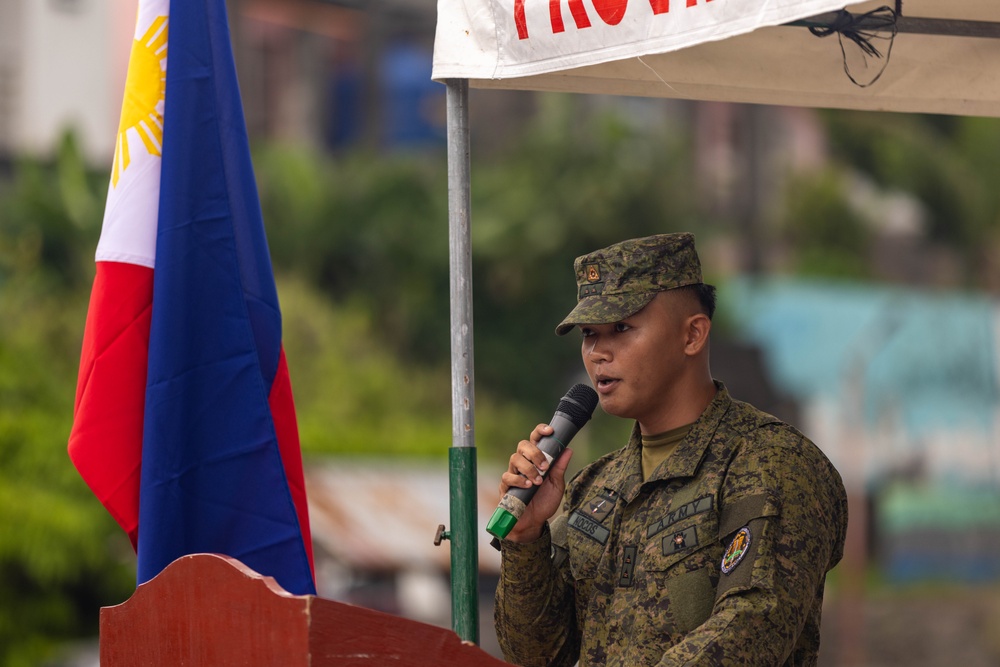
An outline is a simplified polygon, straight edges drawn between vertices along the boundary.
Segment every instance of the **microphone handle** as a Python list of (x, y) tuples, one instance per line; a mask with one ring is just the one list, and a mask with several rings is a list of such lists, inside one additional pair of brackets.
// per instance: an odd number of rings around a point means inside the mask
[[(533, 484), (529, 487), (512, 487), (508, 489), (499, 504), (487, 528), (488, 532), (502, 539), (508, 534), (523, 514), (527, 505), (540, 487)], [(559, 457), (580, 428), (564, 414), (557, 411), (549, 423), (553, 430), (553, 434), (543, 437), (537, 447), (542, 451), (550, 465)], [(538, 472), (543, 478), (547, 475), (548, 469)]]
[[(543, 437), (538, 444), (538, 448), (545, 455), (549, 465), (562, 454), (568, 441), (575, 435), (575, 431), (567, 437), (565, 433), (559, 433), (564, 437), (560, 438), (555, 434)], [(534, 484), (529, 487), (511, 487), (506, 493), (522, 501), (524, 505), (528, 504), (540, 486)], [(558, 412), (552, 421), (564, 421), (575, 428), (570, 421), (563, 419)], [(524, 510), (523, 506), (515, 516), (519, 519)], [(538, 471), (543, 478), (547, 475), (548, 468), (544, 471)]]

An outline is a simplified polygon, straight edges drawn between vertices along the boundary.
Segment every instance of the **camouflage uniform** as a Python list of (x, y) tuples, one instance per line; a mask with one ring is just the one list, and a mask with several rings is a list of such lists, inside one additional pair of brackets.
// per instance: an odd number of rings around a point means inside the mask
[(842, 557), (847, 521), (847, 499), (839, 474), (818, 448), (795, 429), (745, 403), (733, 399), (718, 381), (716, 396), (669, 459), (643, 482), (639, 425), (626, 446), (591, 463), (567, 485), (562, 512), (534, 543), (502, 542), (502, 569), (495, 610), (498, 639), (508, 661), (525, 666), (603, 665), (629, 667), (644, 665), (810, 665), (816, 664), (825, 575)]

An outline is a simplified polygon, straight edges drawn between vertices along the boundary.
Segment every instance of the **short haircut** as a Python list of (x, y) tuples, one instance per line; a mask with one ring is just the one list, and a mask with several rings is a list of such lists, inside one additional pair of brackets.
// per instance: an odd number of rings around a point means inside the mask
[(702, 312), (711, 320), (716, 309), (716, 290), (715, 286), (703, 283), (691, 285), (676, 288), (676, 291), (684, 293), (694, 299), (698, 304)]

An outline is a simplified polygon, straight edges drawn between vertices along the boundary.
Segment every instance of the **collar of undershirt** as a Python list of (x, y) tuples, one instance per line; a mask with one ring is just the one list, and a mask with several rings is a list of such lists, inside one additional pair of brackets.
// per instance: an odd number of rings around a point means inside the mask
[(644, 448), (652, 448), (678, 444), (690, 431), (693, 426), (693, 422), (659, 434), (641, 436), (641, 443)]

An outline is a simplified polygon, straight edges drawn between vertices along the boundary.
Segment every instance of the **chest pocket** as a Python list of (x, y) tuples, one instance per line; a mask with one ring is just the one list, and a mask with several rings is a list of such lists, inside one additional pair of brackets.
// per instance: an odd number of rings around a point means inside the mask
[(613, 514), (614, 500), (609, 499), (611, 504), (606, 507), (600, 504), (600, 511), (585, 512), (581, 507), (568, 514), (566, 536), (570, 557), (570, 570), (575, 580), (593, 579), (611, 540), (611, 527)]
[(693, 630), (710, 616), (716, 595), (715, 586), (712, 578), (713, 568), (720, 552), (718, 539), (719, 521), (718, 514), (712, 509), (663, 526), (661, 530), (648, 537), (641, 556), (647, 595), (656, 600), (656, 609), (661, 610), (657, 619), (650, 619), (650, 623), (663, 625), (657, 627), (659, 632), (669, 635), (682, 634)]
[(719, 522), (718, 514), (712, 509), (672, 523), (647, 531), (647, 538), (642, 555), (642, 565), (645, 572), (665, 572), (675, 569), (679, 571), (689, 571), (703, 567), (703, 559), (698, 557), (702, 552), (718, 546)]

